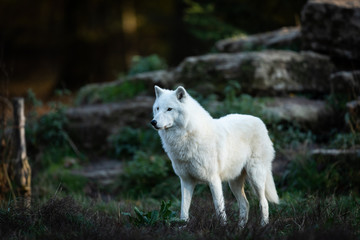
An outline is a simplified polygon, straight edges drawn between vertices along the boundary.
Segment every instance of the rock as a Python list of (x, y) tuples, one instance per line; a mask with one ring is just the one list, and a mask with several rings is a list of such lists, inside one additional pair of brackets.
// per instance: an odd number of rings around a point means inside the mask
[(152, 95), (154, 90), (154, 85), (157, 85), (163, 88), (167, 88), (168, 89), (173, 87), (175, 83), (174, 84), (174, 80), (172, 72), (164, 70), (157, 70), (159, 71), (155, 71), (137, 74), (133, 76), (128, 78), (129, 81), (140, 81), (146, 83), (147, 89), (151, 91)]
[(96, 182), (98, 184), (102, 185), (103, 187), (112, 184), (119, 176), (123, 171), (123, 166), (122, 162), (115, 160), (101, 160), (94, 163), (91, 163), (86, 166), (84, 166), (79, 169), (72, 170), (72, 174), (85, 177), (92, 181)]
[[(78, 105), (93, 104), (98, 103), (111, 102), (118, 101), (133, 97), (138, 94), (147, 95), (153, 96), (154, 92), (154, 85), (158, 85), (164, 88), (172, 88), (174, 85), (174, 79), (171, 71), (160, 70), (159, 71), (155, 71), (137, 74), (130, 77), (124, 77), (116, 81), (111, 82), (107, 83), (99, 83), (89, 84), (81, 88), (78, 93), (75, 102)], [(109, 96), (114, 95), (116, 96)]]
[(281, 98), (277, 97), (272, 99), (271, 99), (266, 102), (264, 111), (279, 120), (284, 120), (290, 122), (299, 124), (301, 126), (315, 130), (321, 129), (325, 127), (328, 128), (328, 124), (324, 127), (324, 122), (329, 123), (329, 119), (332, 119), (333, 114), (334, 114), (333, 110), (329, 108), (326, 102), (321, 100), (312, 100), (301, 97), (285, 97)]
[(343, 71), (334, 73), (330, 75), (330, 79), (331, 87), (333, 93), (338, 93), (339, 91), (344, 92), (346, 92), (352, 94), (359, 94), (360, 92), (360, 70), (355, 70), (357, 71)]
[(120, 102), (104, 104), (86, 105), (67, 109), (65, 113), (69, 123), (68, 124), (67, 128), (73, 140), (84, 147), (90, 149), (102, 149), (106, 148), (106, 141), (108, 136), (125, 126), (140, 127), (146, 127), (151, 119), (152, 117), (152, 106), (154, 101), (154, 97), (147, 97), (144, 96)]
[[(304, 50), (310, 50), (330, 55), (334, 60), (335, 58), (360, 61), (360, 0), (309, 0), (307, 4), (304, 7), (301, 14), (301, 22), (302, 28), (301, 30), (303, 46)], [(347, 65), (350, 62), (346, 62)]]
[[(327, 166), (336, 162), (346, 161), (348, 164), (352, 162), (357, 164), (352, 165), (354, 166), (352, 167), (357, 167), (357, 170), (360, 170), (360, 149), (315, 149), (310, 152), (311, 157), (316, 160), (320, 168), (323, 167)], [(360, 174), (359, 176), (359, 181), (360, 179)]]
[(186, 58), (174, 71), (174, 77), (176, 82), (185, 84), (186, 86), (195, 88), (199, 86), (203, 87), (207, 86), (209, 92), (213, 93), (217, 91), (221, 93), (229, 81), (238, 81), (243, 91), (248, 92), (261, 92), (279, 94), (289, 92), (327, 92), (330, 88), (328, 81), (330, 75), (334, 67), (329, 58), (323, 55), (317, 54), (313, 52), (303, 52), (299, 53), (291, 51), (277, 50), (266, 50), (259, 52), (227, 53), (206, 55)]
[(301, 34), (300, 27), (285, 27), (275, 31), (268, 32), (247, 36), (243, 36), (236, 38), (231, 38), (218, 41), (215, 46), (216, 50), (220, 52), (225, 52), (229, 53), (246, 51), (264, 49), (279, 48), (294, 49), (300, 49), (301, 41)]

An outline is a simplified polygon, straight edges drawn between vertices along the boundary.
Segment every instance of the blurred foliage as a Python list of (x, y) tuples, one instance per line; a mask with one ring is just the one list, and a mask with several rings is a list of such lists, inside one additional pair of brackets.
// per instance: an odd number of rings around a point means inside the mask
[(334, 161), (333, 161), (319, 157), (311, 157), (308, 155), (298, 155), (295, 159), (291, 161), (290, 165), (285, 171), (279, 184), (280, 186), (285, 188), (287, 192), (298, 192), (304, 194), (311, 194), (316, 193), (328, 195), (331, 194), (340, 194), (345, 195), (352, 192), (355, 194), (359, 194), (360, 176), (358, 170), (360, 167), (359, 161), (352, 159), (341, 157)]
[(132, 98), (142, 93), (146, 90), (146, 86), (144, 82), (141, 81), (131, 80), (131, 76), (141, 73), (158, 70), (165, 69), (168, 67), (164, 59), (160, 58), (158, 55), (154, 54), (146, 57), (136, 56), (133, 57), (131, 66), (128, 73), (125, 77), (120, 77), (120, 80), (110, 84), (90, 84), (85, 86), (80, 89), (76, 97), (75, 102), (76, 105), (86, 104), (105, 103), (113, 102), (122, 100)]
[(200, 49), (207, 47), (207, 51), (216, 41), (226, 38), (248, 34), (252, 34), (262, 32), (273, 30), (286, 26), (294, 26), (299, 24), (300, 20), (300, 11), (307, 0), (293, 0), (295, 1), (279, 0), (264, 1), (258, 0), (230, 0), (226, 1), (218, 0), (201, 0), (197, 1), (187, 0), (183, 0), (186, 5), (184, 16), (184, 21), (188, 30), (194, 37), (200, 41), (203, 45)]
[(89, 181), (86, 177), (75, 175), (71, 172), (73, 169), (79, 167), (79, 164), (84, 162), (84, 158), (79, 158), (69, 146), (53, 146), (49, 145), (41, 151), (37, 158), (32, 160), (31, 163), (33, 171), (32, 186), (32, 195), (39, 200), (43, 199), (47, 199), (51, 196), (55, 195), (64, 196), (71, 194), (72, 196), (83, 195), (85, 187)]
[(330, 142), (330, 143), (329, 147), (334, 148), (346, 149), (359, 147), (360, 145), (360, 133), (356, 132), (352, 133), (339, 133), (334, 136), (334, 137)]
[(75, 100), (75, 104), (78, 105), (87, 104), (106, 103), (118, 101), (134, 97), (144, 91), (146, 88), (145, 84), (142, 82), (133, 81), (129, 81), (125, 80), (120, 83), (108, 85), (107, 84), (103, 85), (97, 85), (99, 84), (91, 85), (86, 85), (80, 89)]
[(150, 154), (162, 153), (161, 141), (157, 133), (152, 129), (137, 129), (129, 127), (123, 127), (119, 132), (114, 134), (109, 137), (109, 142), (112, 149), (110, 155), (111, 155), (117, 158), (129, 157), (134, 156), (137, 151), (141, 150)]
[(136, 56), (135, 55), (132, 59), (130, 68), (128, 72), (128, 76), (132, 76), (141, 73), (153, 71), (158, 70), (162, 70), (167, 69), (167, 65), (166, 61), (162, 58), (155, 54), (146, 57)]
[[(211, 15), (210, 19), (215, 18), (222, 22), (234, 27), (237, 29), (241, 29), (249, 33), (257, 33), (274, 29), (286, 26), (293, 26), (298, 23), (302, 7), (306, 2), (306, 0), (295, 0), (291, 1), (283, 0), (272, 0), (268, 1), (256, 0), (229, 0), (225, 1), (219, 0), (199, 0), (195, 2), (188, 0), (183, 0), (187, 5), (185, 12), (185, 16), (192, 15), (196, 18), (202, 18), (207, 19), (206, 14)], [(209, 21), (209, 25), (214, 22)]]
[[(63, 195), (70, 194), (83, 194), (83, 190), (89, 180), (85, 177), (77, 176), (71, 173), (71, 168), (77, 167), (80, 162), (86, 159), (84, 155), (79, 151), (69, 136), (66, 127), (68, 120), (65, 114), (66, 106), (59, 102), (49, 102), (48, 106), (51, 111), (39, 117), (37, 113), (37, 108), (42, 106), (42, 102), (38, 100), (32, 90), (29, 90), (25, 100), (29, 110), (27, 113), (27, 122), (25, 128), (26, 133), (27, 151), (32, 169), (33, 176), (32, 181), (32, 195), (40, 199), (45, 199), (57, 193)], [(57, 96), (70, 95), (68, 90), (56, 90)]]
[(185, 11), (184, 21), (188, 26), (188, 31), (194, 36), (202, 41), (214, 43), (216, 41), (236, 35), (244, 35), (244, 33), (235, 27), (230, 24), (225, 22), (215, 15), (215, 8), (214, 3), (209, 2), (204, 4), (190, 0), (184, 0), (188, 7)]
[(27, 144), (31, 147), (37, 148), (47, 146), (52, 146), (61, 147), (69, 144), (70, 139), (68, 134), (65, 129), (68, 120), (65, 115), (65, 107), (62, 103), (58, 102), (49, 102), (48, 105), (50, 109), (48, 113), (43, 115), (39, 117), (37, 113), (36, 108), (42, 106), (42, 102), (38, 100), (30, 88), (27, 95), (26, 100), (27, 105), (29, 105), (28, 118), (27, 123), (25, 127)]
[(132, 198), (147, 197), (163, 198), (164, 196), (173, 197), (173, 192), (178, 193), (179, 184), (177, 182), (179, 181), (173, 171), (170, 160), (164, 155), (159, 155), (149, 154), (142, 151), (137, 151), (131, 161), (125, 162), (124, 171), (115, 185), (115, 188), (121, 191), (121, 195)]

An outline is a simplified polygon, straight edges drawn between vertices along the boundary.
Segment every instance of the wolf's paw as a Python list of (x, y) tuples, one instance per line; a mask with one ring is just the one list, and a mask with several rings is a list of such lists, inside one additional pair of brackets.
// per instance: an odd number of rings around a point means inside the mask
[(264, 227), (269, 223), (269, 219), (262, 219), (260, 223), (261, 226)]
[(242, 229), (246, 227), (244, 226), (246, 226), (247, 222), (245, 219), (241, 219), (243, 220), (240, 220), (238, 226), (240, 226), (238, 227)]

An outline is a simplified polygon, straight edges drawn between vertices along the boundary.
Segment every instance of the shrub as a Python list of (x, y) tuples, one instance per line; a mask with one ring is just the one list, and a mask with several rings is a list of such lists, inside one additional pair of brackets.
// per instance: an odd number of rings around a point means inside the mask
[(315, 192), (322, 194), (331, 194), (335, 193), (340, 194), (347, 194), (350, 192), (358, 193), (359, 190), (357, 186), (360, 184), (360, 178), (358, 172), (360, 165), (357, 160), (340, 158), (334, 161), (325, 161), (320, 158), (311, 157), (308, 155), (300, 155), (292, 161), (284, 173), (280, 182), (281, 187), (283, 187), (288, 191), (297, 192), (301, 192), (305, 194), (311, 194)]
[(128, 76), (132, 76), (141, 73), (153, 71), (158, 70), (162, 70), (167, 68), (167, 65), (164, 59), (160, 58), (158, 55), (154, 54), (146, 57), (137, 56), (133, 56), (132, 60), (129, 72), (128, 71)]
[(136, 81), (131, 81), (125, 80), (120, 83), (114, 84), (106, 84), (102, 85), (96, 84), (91, 84), (81, 88), (76, 97), (75, 102), (76, 105), (89, 104), (102, 103), (106, 103), (118, 101), (131, 98), (143, 92), (146, 88), (145, 83)]
[(172, 181), (170, 177), (174, 175), (171, 165), (171, 162), (165, 156), (161, 155), (151, 155), (141, 151), (137, 151), (134, 156), (132, 160), (126, 163), (124, 169), (124, 173), (120, 177), (117, 188), (121, 190), (122, 194), (131, 197), (137, 198), (141, 196), (162, 197), (168, 192), (174, 191), (174, 186), (175, 188), (179, 185), (175, 183), (173, 187), (171, 185), (164, 186), (164, 182)]
[(360, 146), (360, 134), (356, 132), (352, 133), (340, 133), (336, 134), (330, 142), (330, 147), (335, 148), (347, 149), (351, 148), (355, 148), (356, 146)]
[(150, 129), (137, 129), (129, 127), (124, 127), (118, 132), (109, 137), (108, 141), (109, 141), (112, 149), (110, 154), (117, 158), (130, 157), (134, 156), (135, 153), (140, 150), (146, 152), (153, 154), (162, 152), (161, 143), (160, 139), (158, 135), (154, 130)]
[(190, 33), (195, 37), (200, 40), (206, 43), (213, 43), (215, 41), (230, 37), (237, 35), (245, 35), (243, 31), (241, 31), (235, 27), (230, 24), (225, 22), (220, 18), (216, 16), (215, 11), (215, 7), (213, 3), (203, 4), (189, 0), (184, 1), (188, 6), (185, 12), (184, 21), (186, 24)]

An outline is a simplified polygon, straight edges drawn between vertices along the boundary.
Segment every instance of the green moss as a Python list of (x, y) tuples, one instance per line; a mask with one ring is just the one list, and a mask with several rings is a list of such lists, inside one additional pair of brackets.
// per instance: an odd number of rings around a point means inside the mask
[(75, 105), (87, 104), (102, 103), (106, 103), (118, 101), (126, 99), (132, 98), (146, 90), (146, 86), (144, 82), (136, 81), (132, 81), (126, 80), (122, 82), (117, 84), (97, 85), (99, 84), (93, 85), (88, 85), (84, 87), (79, 91), (75, 100)]

